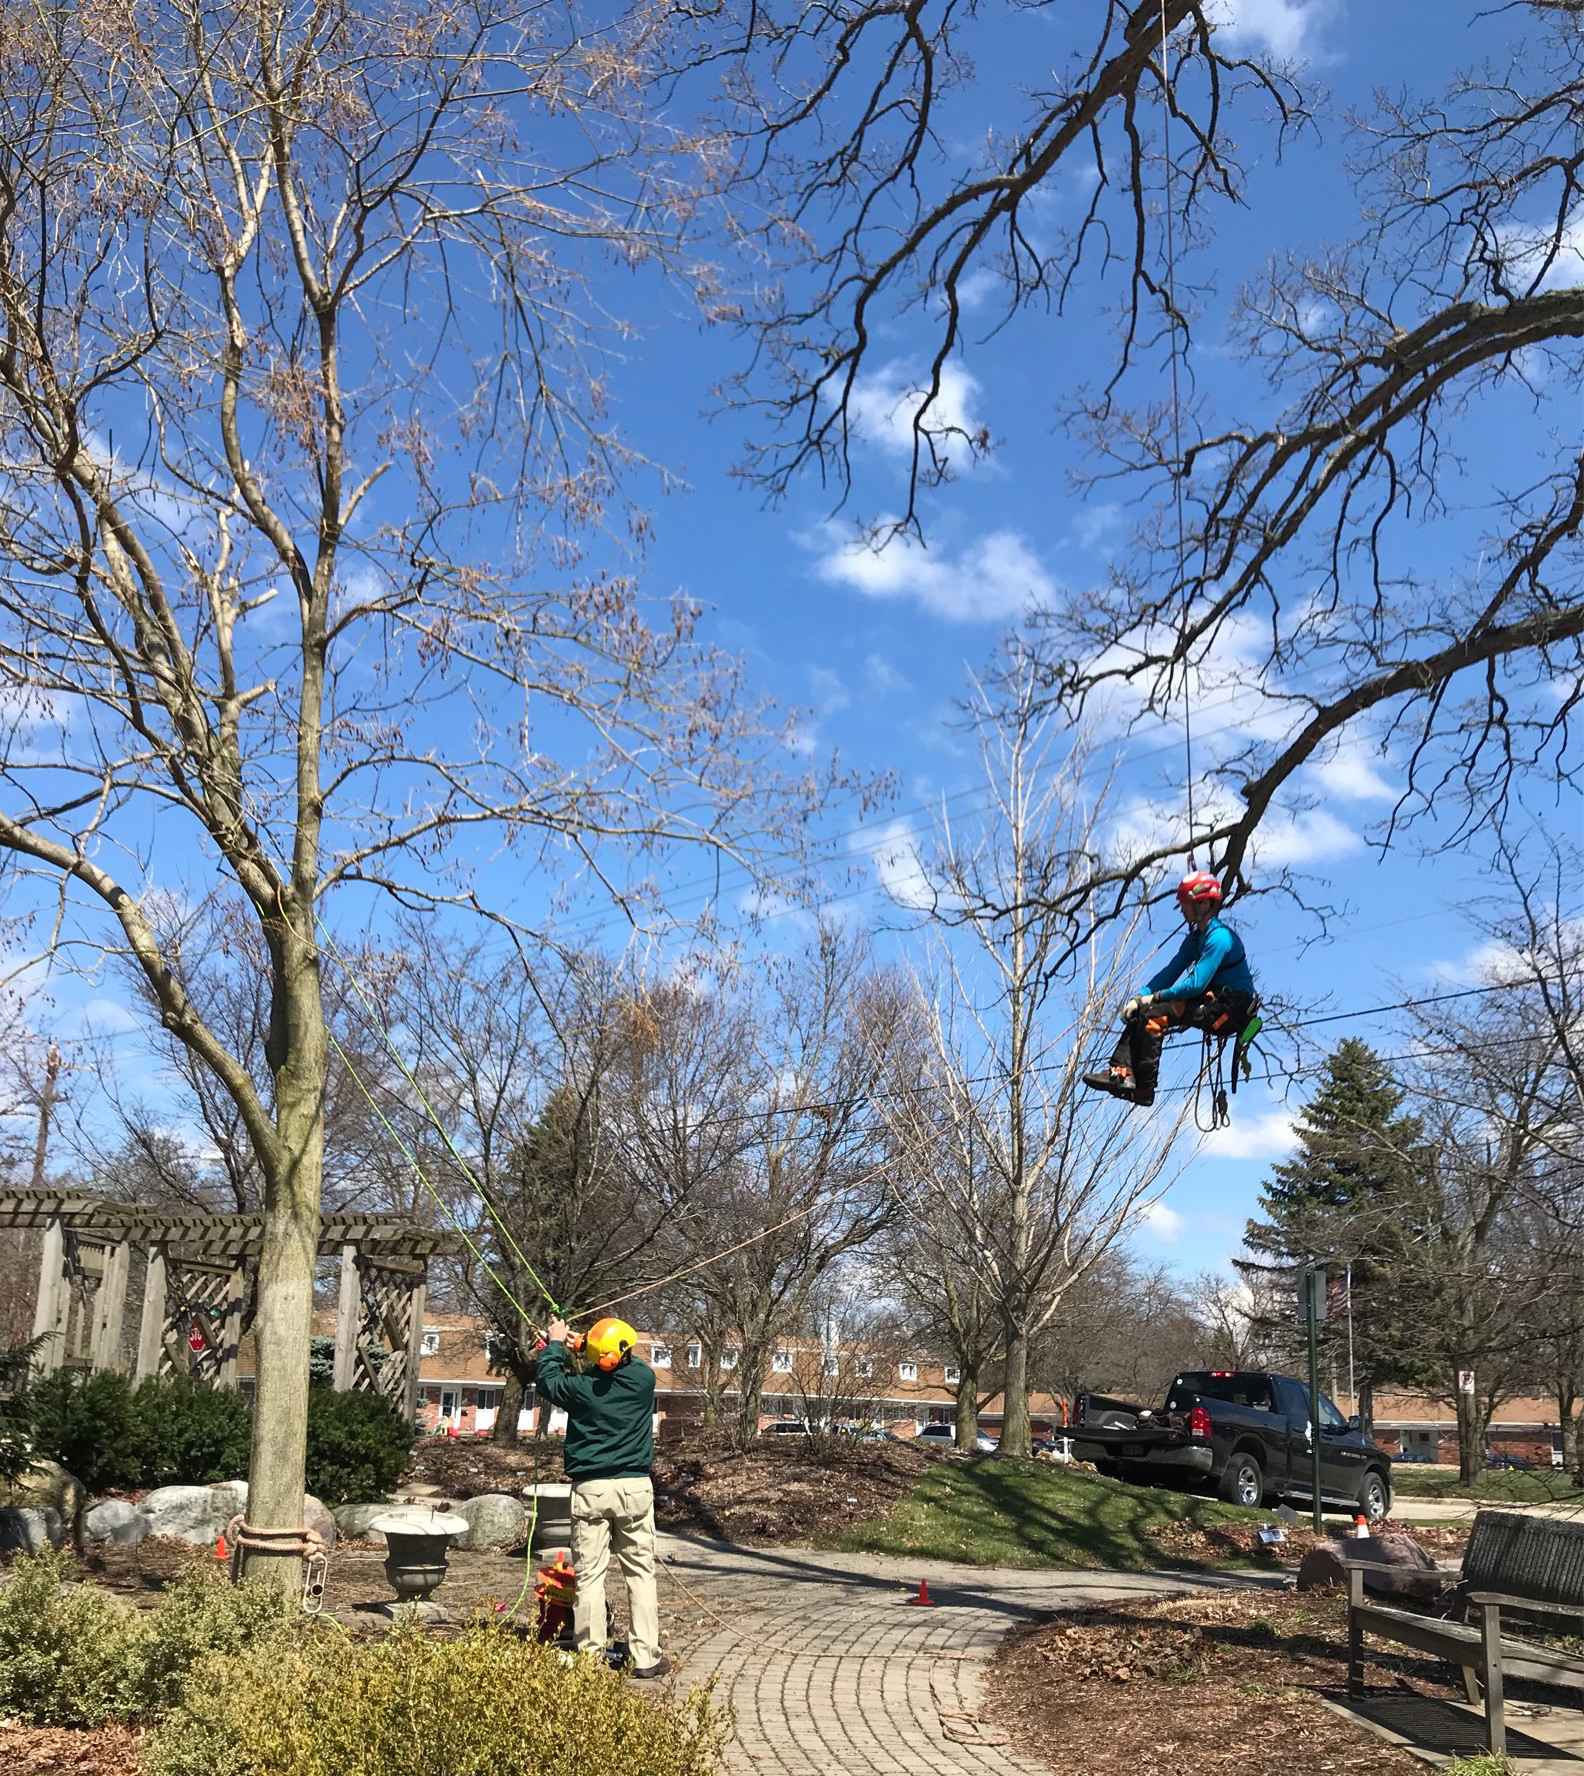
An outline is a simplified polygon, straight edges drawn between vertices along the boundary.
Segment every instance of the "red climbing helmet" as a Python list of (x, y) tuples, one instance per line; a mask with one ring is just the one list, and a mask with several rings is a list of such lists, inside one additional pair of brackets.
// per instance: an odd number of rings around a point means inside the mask
[(1186, 912), (1191, 906), (1218, 905), (1222, 898), (1222, 889), (1217, 877), (1207, 872), (1200, 871), (1189, 874), (1178, 884), (1177, 893), (1178, 905)]

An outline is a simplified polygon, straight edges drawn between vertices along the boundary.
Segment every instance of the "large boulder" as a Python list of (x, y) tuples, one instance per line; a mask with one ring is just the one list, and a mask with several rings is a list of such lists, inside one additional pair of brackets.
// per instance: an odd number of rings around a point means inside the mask
[(10, 1507), (53, 1510), (75, 1537), (80, 1531), (82, 1513), (87, 1502), (87, 1493), (82, 1483), (59, 1463), (50, 1459), (39, 1459), (32, 1463), (16, 1481), (0, 1484), (0, 1507)]
[(140, 1545), (151, 1533), (150, 1517), (137, 1506), (118, 1499), (104, 1499), (89, 1505), (83, 1517), (83, 1539), (90, 1544)]
[(472, 1550), (494, 1550), (522, 1547), (528, 1528), (528, 1515), (520, 1501), (506, 1494), (487, 1493), (462, 1502), (456, 1508), (456, 1514), (466, 1521), (468, 1528), (455, 1544), (458, 1548)]
[[(140, 1507), (150, 1520), (151, 1535), (172, 1537), (200, 1545), (213, 1545), (235, 1516), (247, 1514), (248, 1482), (239, 1480), (207, 1486), (170, 1486), (157, 1489), (143, 1496)], [(303, 1522), (320, 1533), (327, 1545), (333, 1544), (338, 1529), (333, 1514), (316, 1497), (305, 1496)]]
[(378, 1541), (383, 1539), (377, 1532), (371, 1533), (369, 1526), (374, 1520), (390, 1511), (391, 1505), (383, 1503), (351, 1503), (338, 1506), (332, 1513), (334, 1524), (340, 1535), (350, 1539), (369, 1539)]
[(150, 1492), (139, 1502), (150, 1523), (150, 1533), (155, 1536), (179, 1539), (199, 1545), (212, 1546), (235, 1516), (246, 1511), (247, 1485), (245, 1481), (230, 1481), (208, 1486), (166, 1486)]
[(1361, 1538), (1328, 1538), (1316, 1542), (1302, 1558), (1295, 1582), (1299, 1590), (1346, 1589), (1347, 1577), (1344, 1560), (1368, 1563), (1363, 1577), (1366, 1593), (1403, 1602), (1433, 1602), (1441, 1596), (1445, 1581), (1431, 1557), (1412, 1537), (1400, 1532)]
[(34, 1554), (61, 1547), (64, 1534), (61, 1516), (53, 1507), (0, 1506), (0, 1552), (19, 1552)]

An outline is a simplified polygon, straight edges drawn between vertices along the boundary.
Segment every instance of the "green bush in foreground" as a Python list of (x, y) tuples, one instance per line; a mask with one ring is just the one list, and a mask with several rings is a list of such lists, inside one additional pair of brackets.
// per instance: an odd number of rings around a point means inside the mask
[(327, 1505), (383, 1498), (391, 1492), (408, 1462), (413, 1435), (412, 1426), (386, 1400), (376, 1394), (312, 1389), (309, 1396), (306, 1464), (307, 1490)]
[(37, 1726), (97, 1726), (114, 1719), (131, 1722), (157, 1719), (175, 1705), (194, 1663), (214, 1653), (237, 1653), (283, 1641), (300, 1630), (276, 1592), (258, 1583), (234, 1588), (208, 1569), (187, 1575), (150, 1611), (139, 1611), (78, 1580), (75, 1565), (67, 1555), (49, 1554), (18, 1560), (11, 1582), (0, 1591), (0, 1712)]
[(197, 1669), (183, 1701), (152, 1738), (145, 1757), (145, 1776), (385, 1776), (692, 1776), (711, 1776), (730, 1724), (704, 1690), (678, 1704), (644, 1694), (596, 1660), (562, 1658), (553, 1650), (521, 1642), (508, 1628), (482, 1623), (452, 1642), (434, 1643), (415, 1630), (396, 1632), (378, 1644), (359, 1646), (326, 1631), (288, 1646), (207, 1661)]

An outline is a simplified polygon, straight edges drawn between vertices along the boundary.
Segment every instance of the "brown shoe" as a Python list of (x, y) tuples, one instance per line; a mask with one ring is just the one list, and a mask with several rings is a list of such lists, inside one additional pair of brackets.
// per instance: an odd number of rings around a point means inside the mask
[(630, 1674), (635, 1680), (646, 1681), (662, 1679), (672, 1671), (672, 1663), (663, 1653), (655, 1665), (642, 1669), (634, 1668)]

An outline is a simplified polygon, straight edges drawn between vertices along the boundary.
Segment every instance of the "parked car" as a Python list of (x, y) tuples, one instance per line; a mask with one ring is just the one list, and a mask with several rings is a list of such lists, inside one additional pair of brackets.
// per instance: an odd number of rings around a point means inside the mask
[(758, 1434), (762, 1436), (807, 1436), (811, 1434), (811, 1427), (807, 1421), (799, 1420), (786, 1420), (773, 1422), (762, 1427)]
[[(946, 1424), (932, 1424), (924, 1426), (917, 1434), (914, 1440), (926, 1447), (941, 1449), (954, 1449), (956, 1445), (956, 1432), (954, 1426)], [(999, 1440), (980, 1430), (975, 1436), (975, 1450), (979, 1453), (991, 1453), (999, 1447)]]
[(1416, 1451), (1400, 1453), (1393, 1457), (1394, 1464), (1413, 1464), (1434, 1465), (1434, 1457), (1426, 1451)]
[(1524, 1457), (1513, 1453), (1487, 1449), (1485, 1459), (1486, 1469), (1509, 1470), (1524, 1472), (1534, 1472), (1534, 1464)]
[(1319, 1434), (1321, 1503), (1361, 1512), (1372, 1522), (1385, 1516), (1391, 1507), (1391, 1455), (1360, 1432), (1357, 1419), (1347, 1419), (1322, 1392), (1312, 1416), (1308, 1388), (1292, 1377), (1260, 1371), (1185, 1371), (1173, 1380), (1162, 1408), (1147, 1408), (1100, 1396), (1079, 1396), (1078, 1421), (1072, 1432), (1075, 1456), (1093, 1463), (1103, 1475), (1178, 1484), (1186, 1489), (1213, 1488), (1223, 1500), (1256, 1507), (1273, 1498), (1308, 1501), (1312, 1496), (1312, 1435)]

